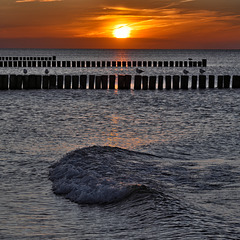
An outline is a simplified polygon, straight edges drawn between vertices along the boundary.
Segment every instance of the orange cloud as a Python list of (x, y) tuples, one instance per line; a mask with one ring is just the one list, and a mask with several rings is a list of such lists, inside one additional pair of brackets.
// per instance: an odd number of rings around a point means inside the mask
[(37, 2), (60, 2), (64, 0), (17, 0), (16, 3), (22, 3)]

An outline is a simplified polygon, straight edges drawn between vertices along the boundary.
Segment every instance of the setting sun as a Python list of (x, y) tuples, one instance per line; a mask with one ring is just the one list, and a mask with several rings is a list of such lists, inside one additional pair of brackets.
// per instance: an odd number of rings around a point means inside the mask
[(113, 32), (114, 37), (119, 38), (128, 38), (130, 37), (131, 29), (131, 28), (125, 25), (121, 25), (119, 26), (120, 25), (116, 26)]

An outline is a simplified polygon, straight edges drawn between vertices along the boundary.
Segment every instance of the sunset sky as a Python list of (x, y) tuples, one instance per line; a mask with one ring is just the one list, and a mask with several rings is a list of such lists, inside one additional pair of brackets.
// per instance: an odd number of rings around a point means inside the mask
[[(0, 0), (0, 48), (16, 47), (23, 48), (115, 48), (172, 49), (206, 49), (213, 48), (240, 49), (240, 0), (125, 0), (121, 1), (111, 0)], [(117, 38), (113, 33), (115, 29), (123, 26), (128, 27), (130, 32), (127, 38)]]

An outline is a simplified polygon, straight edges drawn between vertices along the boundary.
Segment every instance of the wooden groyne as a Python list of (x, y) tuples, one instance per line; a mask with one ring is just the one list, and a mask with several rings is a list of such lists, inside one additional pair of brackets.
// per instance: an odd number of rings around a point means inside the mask
[(164, 89), (168, 90), (175, 89), (173, 90), (184, 89), (212, 89), (216, 88), (221, 89), (240, 88), (240, 76), (236, 75), (232, 76), (228, 75), (221, 75), (217, 76), (213, 75), (196, 75), (192, 76), (184, 75), (167, 75), (165, 76), (161, 75), (157, 76), (127, 75), (16, 75), (13, 74), (9, 75), (0, 75), (0, 90), (18, 90), (41, 89), (120, 89), (149, 90)]
[(158, 61), (148, 61), (144, 60), (128, 61), (72, 61), (68, 60), (68, 61), (57, 60), (56, 56), (51, 57), (0, 57), (0, 68), (43, 68), (47, 67), (60, 68), (99, 68), (103, 68), (108, 67), (106, 68), (114, 67), (112, 68), (125, 67), (161, 67), (159, 68), (166, 67), (191, 67), (189, 68), (196, 67), (207, 67), (207, 59), (203, 59), (199, 61), (188, 60), (186, 61), (164, 61), (166, 60)]

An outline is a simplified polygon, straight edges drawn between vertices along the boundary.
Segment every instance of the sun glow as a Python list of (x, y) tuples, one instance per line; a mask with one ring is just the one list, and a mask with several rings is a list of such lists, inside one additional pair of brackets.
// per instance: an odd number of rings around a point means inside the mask
[(129, 27), (125, 25), (117, 25), (113, 31), (113, 34), (115, 38), (129, 38), (130, 36), (131, 30), (133, 30)]

